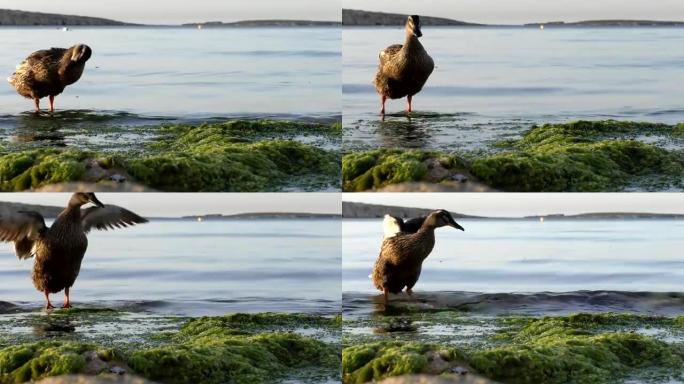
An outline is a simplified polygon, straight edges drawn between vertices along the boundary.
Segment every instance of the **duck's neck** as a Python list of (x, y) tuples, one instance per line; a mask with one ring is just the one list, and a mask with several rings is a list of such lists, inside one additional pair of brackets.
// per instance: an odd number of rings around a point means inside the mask
[(411, 33), (407, 33), (405, 41), (403, 48), (406, 53), (409, 53), (419, 51), (424, 49), (422, 45), (417, 37)]
[(75, 206), (69, 205), (59, 214), (58, 219), (64, 219), (74, 221), (80, 221), (81, 219), (81, 207), (79, 206)]

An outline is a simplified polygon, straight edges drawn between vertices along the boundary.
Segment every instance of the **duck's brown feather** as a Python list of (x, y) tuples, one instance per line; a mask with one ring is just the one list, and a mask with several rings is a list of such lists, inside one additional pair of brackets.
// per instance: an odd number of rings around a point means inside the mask
[(378, 93), (393, 99), (401, 98), (409, 95), (412, 96), (420, 92), (434, 68), (434, 64), (433, 60), (427, 53), (416, 37), (409, 37), (404, 45), (395, 44), (388, 47), (379, 53), (379, 66), (373, 83)]
[(399, 293), (406, 287), (410, 289), (414, 286), (420, 275), (423, 262), (431, 252), (435, 243), (434, 228), (424, 228), (416, 233), (400, 233), (383, 241), (380, 254), (375, 264), (372, 275), (372, 279), (376, 288), (382, 291), (386, 288), (392, 293)]

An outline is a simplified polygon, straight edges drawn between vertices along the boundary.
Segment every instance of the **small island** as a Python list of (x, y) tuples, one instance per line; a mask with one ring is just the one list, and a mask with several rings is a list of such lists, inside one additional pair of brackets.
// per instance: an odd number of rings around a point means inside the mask
[(57, 14), (34, 12), (30, 12), (18, 10), (0, 9), (0, 26), (131, 26), (136, 24), (127, 23), (119, 21), (102, 18), (82, 16)]
[[(363, 11), (364, 10), (343, 9), (343, 19), (342, 24), (345, 26), (402, 26), (406, 21), (407, 15), (403, 14)], [(426, 16), (421, 16), (421, 24), (425, 26), (483, 26), (480, 24), (470, 23), (446, 18)]]

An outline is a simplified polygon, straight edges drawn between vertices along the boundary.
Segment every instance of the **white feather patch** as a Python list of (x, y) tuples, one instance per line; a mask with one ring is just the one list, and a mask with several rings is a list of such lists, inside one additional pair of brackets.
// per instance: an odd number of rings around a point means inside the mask
[(383, 224), (384, 234), (384, 239), (393, 237), (400, 232), (400, 226), (396, 219), (388, 214), (384, 216)]

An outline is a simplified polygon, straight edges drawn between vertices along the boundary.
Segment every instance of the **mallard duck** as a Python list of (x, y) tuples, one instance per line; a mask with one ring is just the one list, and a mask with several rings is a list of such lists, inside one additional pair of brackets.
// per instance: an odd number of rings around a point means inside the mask
[(406, 38), (403, 45), (399, 44), (392, 45), (379, 52), (379, 67), (374, 82), (377, 91), (381, 98), (381, 114), (385, 115), (385, 103), (387, 98), (396, 99), (408, 97), (407, 112), (412, 112), (412, 97), (421, 90), (434, 68), (434, 62), (418, 40), (422, 35), (419, 15), (413, 15), (408, 17), (405, 27), (406, 33)]
[[(400, 293), (405, 287), (408, 294), (412, 296), (412, 289), (418, 280), (421, 272), (423, 262), (431, 252), (435, 243), (435, 237), (434, 232), (437, 227), (450, 226), (464, 232), (464, 228), (457, 224), (449, 212), (445, 210), (438, 210), (430, 213), (427, 217), (414, 220), (422, 220), (420, 227), (413, 233), (407, 231), (413, 229), (407, 227), (391, 236), (386, 232), (378, 259), (375, 264), (371, 277), (376, 288), (383, 292), (385, 305), (387, 305), (389, 293)], [(390, 216), (390, 218), (386, 217), (385, 230), (392, 229), (401, 229), (405, 223), (400, 219)]]
[[(35, 288), (44, 293), (47, 302), (46, 309), (54, 308), (50, 300), (49, 294), (65, 290), (65, 299), (63, 308), (70, 308), (70, 289), (77, 278), (88, 243), (86, 234), (92, 229), (107, 230), (146, 222), (149, 221), (132, 212), (116, 205), (104, 205), (97, 199), (94, 193), (79, 193), (73, 194), (66, 208), (60, 213), (51, 226), (47, 228), (42, 214), (32, 211), (21, 211), (0, 215), (0, 241), (14, 242), (15, 252), (19, 259), (35, 258), (32, 277)], [(96, 206), (83, 209), (80, 207), (91, 202)]]
[(7, 79), (20, 95), (34, 100), (36, 112), (40, 113), (40, 98), (49, 97), (50, 112), (54, 112), (54, 97), (62, 93), (67, 86), (79, 80), (84, 70), (85, 64), (92, 54), (91, 48), (83, 44), (77, 44), (68, 49), (62, 48), (52, 48), (48, 50), (41, 50), (33, 53), (17, 66), (15, 73)]

